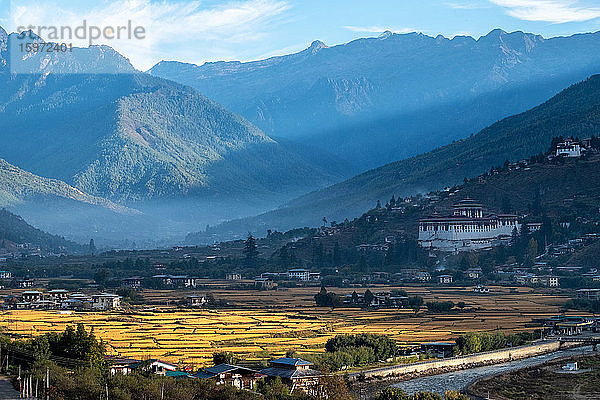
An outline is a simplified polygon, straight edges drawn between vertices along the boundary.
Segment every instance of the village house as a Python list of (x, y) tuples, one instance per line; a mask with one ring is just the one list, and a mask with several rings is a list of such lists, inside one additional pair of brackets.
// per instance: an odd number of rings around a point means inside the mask
[(109, 371), (111, 375), (121, 374), (126, 375), (131, 373), (136, 370), (152, 373), (165, 376), (169, 372), (173, 372), (177, 370), (177, 366), (173, 364), (167, 363), (156, 359), (144, 360), (140, 360), (125, 358), (108, 359), (110, 364)]
[(36, 302), (43, 299), (43, 295), (41, 292), (37, 291), (25, 291), (21, 293), (21, 297), (23, 302), (27, 302), (31, 303)]
[(110, 375), (122, 374), (126, 375), (132, 372), (133, 370), (132, 366), (140, 362), (139, 360), (127, 358), (117, 358), (109, 360), (110, 365), (109, 370)]
[(453, 283), (453, 279), (452, 275), (440, 275), (439, 274), (438, 279), (439, 284), (449, 284)]
[(12, 273), (9, 271), (0, 271), (0, 279), (11, 279), (12, 277)]
[(538, 280), (540, 285), (548, 287), (558, 287), (560, 286), (559, 277), (555, 276), (540, 276)]
[(479, 285), (472, 289), (476, 293), (489, 293), (490, 291), (491, 290), (487, 287), (480, 285)]
[(277, 288), (277, 283), (272, 280), (272, 279), (264, 277), (259, 277), (254, 279), (254, 283), (255, 287), (256, 288), (260, 290), (272, 290)]
[(208, 301), (205, 296), (197, 295), (190, 295), (188, 296), (187, 297), (187, 305), (191, 307), (201, 307), (207, 303)]
[(475, 279), (473, 280), (479, 279), (482, 275), (483, 273), (481, 268), (477, 267), (473, 268), (470, 268), (465, 271), (465, 275), (470, 279)]
[(279, 378), (290, 387), (291, 393), (295, 390), (300, 390), (310, 395), (318, 395), (320, 391), (323, 374), (310, 368), (314, 365), (307, 361), (295, 358), (281, 358), (270, 362), (270, 367), (260, 371), (260, 373), (266, 375), (268, 379), (272, 379)]
[(59, 302), (68, 299), (69, 295), (68, 291), (64, 289), (53, 289), (48, 292), (49, 297), (54, 301)]
[(242, 278), (241, 274), (237, 273), (227, 273), (226, 276), (226, 280), (241, 280)]
[(123, 279), (122, 282), (123, 286), (128, 287), (135, 289), (138, 289), (142, 287), (143, 279), (144, 278), (137, 276), (133, 276), (135, 277), (131, 277)]
[(310, 279), (310, 271), (306, 269), (302, 269), (298, 268), (299, 269), (292, 269), (288, 270), (287, 275), (288, 279), (292, 280), (309, 281)]
[(484, 214), (482, 205), (471, 199), (464, 199), (453, 206), (454, 211), (452, 216), (443, 216), (435, 215), (419, 220), (419, 232), (418, 242), (420, 246), (428, 249), (452, 252), (470, 251), (474, 249), (486, 249), (509, 242), (515, 229), (520, 230), (516, 215), (502, 214)]
[(201, 379), (211, 379), (215, 380), (217, 384), (227, 384), (236, 387), (240, 389), (253, 390), (257, 382), (267, 376), (257, 371), (251, 369), (228, 364), (220, 364), (213, 367), (201, 369), (194, 377)]
[(92, 308), (102, 310), (107, 310), (116, 309), (120, 307), (120, 303), (121, 297), (115, 294), (105, 293), (100, 294), (92, 295)]
[(600, 301), (600, 289), (580, 289), (578, 290), (577, 291), (577, 298), (580, 299), (596, 301)]
[(35, 281), (32, 279), (25, 279), (17, 281), (17, 284), (19, 288), (30, 288), (35, 286)]
[(421, 344), (421, 352), (423, 353), (436, 355), (439, 358), (443, 358), (450, 357), (454, 356), (454, 350), (456, 346), (456, 342), (430, 342)]
[(184, 287), (196, 287), (196, 279), (185, 275), (154, 275), (152, 278), (160, 281), (163, 285), (167, 286)]

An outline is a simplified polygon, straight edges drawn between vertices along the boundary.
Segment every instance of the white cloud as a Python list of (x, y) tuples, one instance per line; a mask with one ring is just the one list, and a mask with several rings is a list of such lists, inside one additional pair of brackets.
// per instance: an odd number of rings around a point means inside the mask
[(404, 28), (396, 28), (380, 26), (344, 26), (344, 28), (353, 32), (362, 33), (382, 33), (386, 31), (390, 31), (394, 33), (405, 33), (418, 32), (418, 30), (411, 28), (406, 27)]
[(444, 4), (448, 7), (455, 9), (472, 10), (486, 8), (490, 7), (485, 5), (480, 2), (468, 1), (457, 1), (455, 2), (448, 2)]
[(538, 21), (554, 23), (581, 22), (592, 20), (600, 17), (600, 8), (582, 5), (581, 1), (575, 0), (488, 0), (497, 5), (507, 8), (507, 13), (513, 17), (523, 20), (530, 21)]
[[(178, 59), (186, 61), (195, 61), (205, 59), (230, 59), (234, 56), (233, 49), (241, 44), (248, 43), (263, 39), (268, 33), (271, 26), (281, 20), (290, 8), (287, 2), (282, 0), (233, 0), (209, 7), (197, 0), (191, 2), (156, 0), (106, 0), (98, 2), (96, 6), (83, 11), (75, 11), (77, 7), (62, 8), (54, 2), (45, 0), (32, 0), (16, 3), (12, 9), (13, 30), (19, 25), (48, 26), (80, 26), (84, 19), (88, 24), (103, 27), (127, 26), (129, 20), (135, 26), (145, 27), (145, 39), (100, 40), (97, 44), (109, 45), (129, 58), (136, 67), (145, 70), (161, 59)], [(73, 40), (74, 45), (87, 47), (88, 42)]]

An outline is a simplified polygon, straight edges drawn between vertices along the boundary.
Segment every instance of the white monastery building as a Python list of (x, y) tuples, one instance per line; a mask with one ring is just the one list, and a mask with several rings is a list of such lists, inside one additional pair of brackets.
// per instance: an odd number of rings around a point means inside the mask
[(454, 211), (452, 216), (442, 216), (436, 215), (419, 220), (419, 243), (422, 247), (434, 250), (456, 252), (490, 248), (510, 241), (514, 229), (520, 230), (516, 215), (500, 214), (484, 214), (483, 206), (475, 201), (467, 198), (453, 205)]
[(581, 157), (583, 153), (586, 149), (577, 141), (571, 138), (570, 138), (559, 144), (558, 143), (556, 151), (556, 157), (561, 156), (569, 158), (576, 158)]

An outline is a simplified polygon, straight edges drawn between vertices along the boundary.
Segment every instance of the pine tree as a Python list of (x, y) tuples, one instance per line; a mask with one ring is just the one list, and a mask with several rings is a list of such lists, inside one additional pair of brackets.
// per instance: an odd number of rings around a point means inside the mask
[(250, 233), (245, 243), (244, 249), (245, 265), (249, 268), (253, 268), (257, 266), (258, 256), (258, 252), (257, 247), (256, 240)]

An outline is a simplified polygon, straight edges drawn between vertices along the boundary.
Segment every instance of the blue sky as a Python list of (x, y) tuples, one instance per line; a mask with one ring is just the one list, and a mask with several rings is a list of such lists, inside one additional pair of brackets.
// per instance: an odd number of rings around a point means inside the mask
[(144, 40), (98, 40), (99, 44), (110, 45), (128, 57), (137, 68), (146, 69), (162, 59), (199, 63), (221, 60), (253, 60), (298, 51), (308, 46), (314, 40), (319, 39), (329, 45), (347, 42), (359, 37), (376, 36), (385, 30), (403, 33), (415, 31), (434, 36), (440, 34), (451, 37), (461, 33), (478, 37), (497, 27), (509, 31), (520, 30), (541, 34), (547, 37), (600, 30), (600, 1), (580, 0), (332, 0), (236, 0), (232, 1), (198, 0), (50, 0), (0, 0), (0, 24), (9, 30), (15, 30), (18, 25), (35, 25), (77, 26), (84, 20), (101, 27), (125, 25), (129, 21), (146, 29)]

